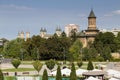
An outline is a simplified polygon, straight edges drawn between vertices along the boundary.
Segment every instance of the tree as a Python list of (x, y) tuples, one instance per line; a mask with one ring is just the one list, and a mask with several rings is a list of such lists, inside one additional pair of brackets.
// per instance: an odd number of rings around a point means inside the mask
[(80, 61), (78, 62), (77, 63), (78, 67), (80, 68), (83, 64), (84, 63)]
[(39, 71), (40, 71), (42, 67), (42, 63), (41, 65), (40, 61), (36, 60), (38, 61), (33, 62), (33, 66), (35, 70), (37, 70), (39, 76)]
[(55, 65), (55, 61), (51, 59), (49, 61), (45, 62), (45, 63), (48, 69), (49, 68), (51, 71), (53, 69)]
[(48, 80), (48, 74), (46, 68), (43, 73), (42, 80)]
[(91, 61), (89, 60), (87, 68), (87, 70), (93, 70), (94, 68), (94, 67)]
[(70, 76), (70, 80), (77, 80), (76, 72), (74, 63), (72, 63), (71, 71)]
[(62, 80), (61, 74), (61, 70), (59, 65), (57, 69), (56, 80)]
[[(73, 60), (79, 60), (80, 53), (81, 47), (82, 49), (82, 44), (78, 38), (69, 49), (69, 51), (71, 55), (72, 58), (73, 56)], [(82, 59), (82, 56), (81, 57)]]
[[(20, 55), (21, 51), (20, 51), (23, 45), (24, 41), (25, 40), (21, 39), (17, 38), (18, 39), (15, 39), (5, 43), (3, 50), (4, 55), (5, 57), (16, 58), (20, 58)], [(9, 54), (8, 55), (8, 53), (9, 53)]]
[[(12, 64), (17, 70), (18, 68), (21, 63), (21, 61), (17, 59), (13, 59), (12, 62)], [(17, 72), (15, 72), (15, 75), (17, 75)]]
[(111, 60), (112, 59), (111, 52), (110, 48), (109, 47), (105, 47), (103, 50), (103, 52), (100, 56), (104, 58), (105, 62), (107, 60)]
[(4, 77), (2, 72), (0, 68), (0, 80), (4, 80)]

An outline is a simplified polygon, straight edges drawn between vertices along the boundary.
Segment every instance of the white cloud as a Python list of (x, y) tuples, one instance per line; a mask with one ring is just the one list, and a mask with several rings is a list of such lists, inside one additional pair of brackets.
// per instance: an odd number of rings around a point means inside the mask
[(106, 14), (103, 16), (108, 17), (113, 16), (113, 14)]
[(105, 17), (109, 17), (117, 15), (120, 15), (120, 10), (116, 10), (114, 11), (113, 11), (109, 13), (104, 15)]
[(9, 5), (0, 5), (0, 8), (5, 9), (10, 9), (23, 10), (32, 10), (33, 8), (25, 6), (19, 6), (11, 4)]
[(116, 10), (116, 11), (111, 12), (114, 14), (120, 15), (120, 10)]

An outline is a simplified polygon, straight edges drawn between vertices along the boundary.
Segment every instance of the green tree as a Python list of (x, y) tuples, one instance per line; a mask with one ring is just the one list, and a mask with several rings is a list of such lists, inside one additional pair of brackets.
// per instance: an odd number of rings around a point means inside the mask
[(93, 63), (92, 65), (92, 61), (89, 60), (87, 68), (87, 70), (93, 70), (94, 68)]
[(70, 80), (77, 80), (76, 72), (74, 63), (72, 63), (71, 71), (70, 76)]
[(39, 76), (39, 71), (40, 71), (42, 67), (42, 63), (41, 65), (40, 61), (36, 60), (38, 61), (33, 62), (33, 66), (34, 68), (38, 73)]
[[(5, 57), (16, 58), (20, 58), (20, 55), (21, 51), (20, 51), (23, 46), (24, 40), (22, 39), (16, 38), (18, 39), (15, 39), (5, 43), (4, 45), (3, 52)], [(9, 53), (9, 54), (8, 55), (8, 53)]]
[(49, 61), (45, 62), (45, 63), (48, 69), (49, 68), (51, 71), (53, 69), (55, 65), (55, 61), (51, 59)]
[(84, 63), (80, 61), (78, 62), (77, 63), (78, 67), (80, 68), (83, 64)]
[(105, 62), (107, 60), (111, 60), (112, 59), (111, 52), (110, 48), (109, 47), (105, 47), (103, 50), (103, 52), (100, 56), (104, 58)]
[(48, 74), (46, 68), (43, 73), (42, 80), (48, 80)]
[[(16, 71), (21, 63), (21, 61), (17, 59), (13, 59), (12, 61), (12, 65), (15, 67)], [(15, 75), (17, 75), (17, 72), (15, 72)]]
[(4, 78), (1, 68), (0, 71), (0, 80), (4, 80)]
[(61, 71), (60, 67), (59, 65), (57, 69), (56, 80), (62, 80)]
[[(70, 57), (73, 57), (73, 60), (79, 60), (80, 58), (80, 51), (82, 47), (82, 44), (79, 39), (77, 39), (70, 48), (69, 51), (72, 56)], [(82, 56), (81, 57), (82, 59)]]

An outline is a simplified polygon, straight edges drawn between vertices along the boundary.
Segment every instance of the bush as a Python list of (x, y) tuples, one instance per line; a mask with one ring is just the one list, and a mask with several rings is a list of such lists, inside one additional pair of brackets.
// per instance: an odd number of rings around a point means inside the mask
[(55, 65), (55, 61), (51, 59), (49, 61), (45, 62), (45, 63), (48, 69), (49, 68), (51, 71), (53, 69)]
[(62, 80), (61, 71), (60, 67), (59, 65), (57, 69), (56, 80)]
[(33, 66), (35, 69), (36, 71), (37, 69), (38, 75), (40, 70), (41, 70), (42, 66), (43, 65), (39, 62), (41, 61), (36, 60), (38, 61), (33, 62)]
[(77, 62), (78, 67), (80, 68), (83, 64), (83, 62)]
[(2, 72), (0, 68), (0, 80), (4, 80), (4, 77)]
[(72, 64), (70, 76), (70, 80), (77, 80), (76, 72), (75, 67), (73, 62)]
[(48, 80), (48, 74), (46, 68), (43, 73), (42, 80)]
[(88, 62), (87, 70), (93, 70), (94, 68), (94, 67), (91, 61)]

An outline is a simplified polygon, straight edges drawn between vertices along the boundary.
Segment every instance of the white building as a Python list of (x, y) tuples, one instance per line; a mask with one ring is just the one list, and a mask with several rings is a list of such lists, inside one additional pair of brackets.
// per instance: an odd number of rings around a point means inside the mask
[(65, 32), (67, 37), (69, 37), (71, 35), (71, 31), (74, 30), (77, 32), (75, 33), (79, 32), (79, 26), (75, 24), (69, 24), (65, 26)]
[(101, 29), (100, 32), (104, 33), (107, 32), (112, 32), (116, 37), (120, 31), (120, 29), (115, 29), (109, 30), (105, 29)]

